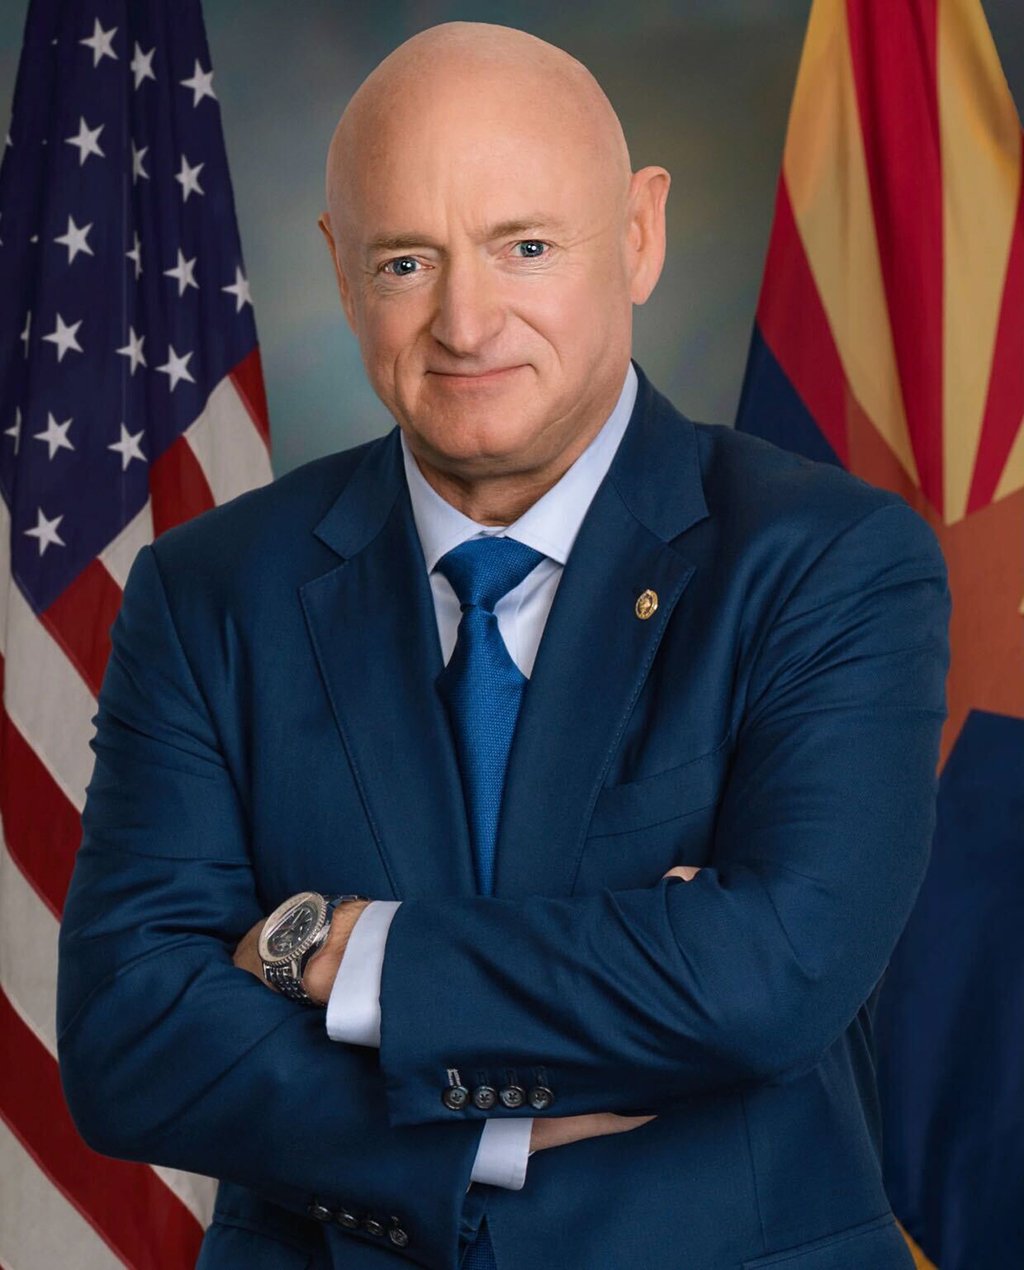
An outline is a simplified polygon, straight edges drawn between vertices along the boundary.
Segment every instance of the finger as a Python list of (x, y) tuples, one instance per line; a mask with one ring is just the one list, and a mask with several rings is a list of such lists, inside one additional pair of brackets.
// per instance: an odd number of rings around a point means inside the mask
[(678, 876), (689, 882), (701, 871), (700, 867), (682, 865), (673, 867), (664, 874), (663, 877)]

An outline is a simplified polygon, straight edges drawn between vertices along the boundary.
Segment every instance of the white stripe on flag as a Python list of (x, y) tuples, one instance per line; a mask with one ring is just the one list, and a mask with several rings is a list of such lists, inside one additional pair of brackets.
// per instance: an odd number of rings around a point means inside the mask
[(99, 555), (100, 560), (116, 583), (123, 591), (130, 568), (139, 549), (153, 540), (153, 530), (151, 504), (148, 499), (146, 504), (121, 532)]
[(7, 849), (0, 824), (0, 928), (5, 936), (0, 943), (0, 982), (14, 1009), (48, 1052), (56, 1058), (55, 992), (57, 972), (57, 944), (59, 927), (55, 917), (27, 880)]
[(10, 515), (2, 496), (0, 496), (0, 656), (3, 656), (6, 644), (6, 630), (9, 590), (15, 586), (10, 569)]
[(152, 1166), (154, 1171), (189, 1210), (204, 1229), (211, 1223), (218, 1182), (214, 1178), (159, 1166)]
[(9, 593), (4, 701), (9, 717), (77, 811), (82, 810), (94, 760), (89, 744), (95, 730), (91, 721), (96, 709), (95, 699), (63, 651), (32, 610), (18, 587), (12, 583)]
[(28, 1267), (53, 1267), (57, 1270), (123, 1270), (124, 1262), (114, 1253), (76, 1209), (48, 1179), (4, 1122), (0, 1119), (0, 1165), (3, 1171), (3, 1184), (0, 1188), (0, 1261), (7, 1270), (21, 1270)]
[(272, 478), (270, 460), (266, 446), (230, 377), (226, 376), (209, 396), (204, 410), (184, 434), (202, 468), (216, 504), (220, 504), (248, 490), (268, 483)]

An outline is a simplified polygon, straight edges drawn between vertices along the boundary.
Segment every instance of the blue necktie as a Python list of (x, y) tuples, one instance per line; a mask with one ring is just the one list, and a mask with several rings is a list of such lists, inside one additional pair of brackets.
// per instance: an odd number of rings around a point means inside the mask
[[(514, 663), (504, 644), (493, 609), (499, 600), (522, 581), (545, 557), (539, 552), (510, 538), (488, 537), (468, 540), (445, 555), (436, 566), (451, 584), (463, 609), (454, 650), (437, 683), (449, 710), (467, 810), (478, 891), (485, 896), (493, 893), (495, 843), (510, 749), (527, 680)], [(498, 1270), (485, 1219), (462, 1261), (462, 1270)]]

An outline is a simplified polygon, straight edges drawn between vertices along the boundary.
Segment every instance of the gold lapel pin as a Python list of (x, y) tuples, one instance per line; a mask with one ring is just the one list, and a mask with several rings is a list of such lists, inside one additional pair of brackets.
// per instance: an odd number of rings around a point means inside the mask
[(641, 620), (647, 620), (654, 614), (658, 606), (658, 595), (653, 589), (645, 589), (637, 598), (635, 605), (635, 615)]

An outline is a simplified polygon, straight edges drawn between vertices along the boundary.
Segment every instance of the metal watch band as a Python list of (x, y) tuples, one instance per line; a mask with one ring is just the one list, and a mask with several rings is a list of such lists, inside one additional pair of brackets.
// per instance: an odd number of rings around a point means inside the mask
[(302, 986), (302, 979), (306, 965), (312, 956), (320, 950), (326, 940), (334, 910), (342, 903), (354, 900), (370, 900), (368, 896), (352, 893), (324, 897), (326, 908), (324, 921), (313, 944), (301, 954), (285, 962), (274, 964), (263, 962), (264, 976), (273, 987), (289, 998), (315, 1007), (322, 1005), (310, 996)]

